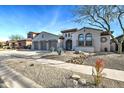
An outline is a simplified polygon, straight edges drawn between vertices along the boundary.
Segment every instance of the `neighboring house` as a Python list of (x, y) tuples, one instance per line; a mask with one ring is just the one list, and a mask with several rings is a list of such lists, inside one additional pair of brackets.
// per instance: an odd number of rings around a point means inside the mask
[(59, 37), (59, 36), (49, 33), (45, 32), (42, 32), (37, 36), (33, 39), (32, 48), (32, 49), (37, 50), (48, 50), (52, 47), (56, 47), (55, 48), (59, 47), (63, 48), (67, 50), (75, 50), (82, 51), (93, 52), (106, 51), (110, 51), (110, 38), (111, 40), (109, 33), (105, 31), (103, 32), (102, 30), (91, 28), (85, 27), (81, 29), (75, 29), (77, 28), (72, 29), (68, 29), (68, 30), (61, 31), (62, 35), (62, 36)]
[(11, 48), (15, 48), (28, 49), (26, 48), (30, 49), (32, 45), (32, 39), (36, 37), (39, 33), (35, 32), (28, 32), (27, 35), (27, 39), (18, 40), (16, 41), (12, 40), (6, 41), (6, 46), (9, 46)]
[(2, 47), (5, 46), (5, 41), (0, 40), (0, 48), (4, 48)]
[(31, 38), (32, 39), (34, 38), (39, 34), (41, 33), (33, 32), (28, 32), (27, 34), (27, 38)]
[(30, 39), (17, 40), (17, 41), (12, 40), (6, 41), (6, 46), (10, 47), (11, 48), (15, 48), (16, 49), (17, 48), (22, 49), (29, 48), (30, 50), (32, 43), (32, 39), (28, 38)]
[(6, 46), (8, 46), (10, 48), (17, 48), (18, 46), (18, 42), (13, 40), (8, 40), (10, 41), (6, 41)]
[(39, 33), (37, 32), (28, 32), (27, 35), (27, 39), (20, 40), (16, 41), (18, 42), (18, 48), (27, 49), (27, 48), (30, 49), (32, 45), (32, 39), (36, 37)]
[(41, 32), (40, 34), (35, 37), (32, 41), (32, 49), (35, 50), (48, 50), (53, 47), (56, 49), (57, 48), (57, 44), (58, 42), (59, 36), (46, 32)]
[(32, 43), (32, 39), (30, 38), (22, 40), (20, 40), (16, 41), (18, 42), (18, 47), (21, 48), (29, 48), (30, 50)]

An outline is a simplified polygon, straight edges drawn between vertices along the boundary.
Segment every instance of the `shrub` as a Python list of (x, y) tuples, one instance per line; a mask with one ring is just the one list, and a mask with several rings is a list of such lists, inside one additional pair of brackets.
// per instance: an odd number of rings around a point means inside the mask
[(79, 54), (79, 51), (75, 51), (74, 54)]
[(7, 49), (11, 49), (8, 45), (7, 48)]
[(52, 46), (50, 49), (51, 52), (54, 52), (55, 50), (54, 46), (53, 48)]
[(103, 76), (103, 72), (102, 74), (104, 67), (104, 61), (101, 59), (97, 59), (95, 65), (95, 69), (96, 70), (92, 69), (92, 75), (94, 79), (94, 82), (96, 86), (99, 86), (102, 81)]
[(59, 48), (57, 50), (58, 55), (61, 55), (62, 54), (62, 50), (63, 49)]

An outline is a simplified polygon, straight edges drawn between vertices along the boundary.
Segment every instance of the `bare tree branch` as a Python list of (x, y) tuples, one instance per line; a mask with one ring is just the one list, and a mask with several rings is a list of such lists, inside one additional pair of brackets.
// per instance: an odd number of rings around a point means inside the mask
[(106, 21), (107, 20), (103, 18), (105, 17), (101, 17), (99, 13), (98, 13), (96, 8), (94, 8), (95, 12), (96, 12), (97, 16), (98, 17), (104, 21), (104, 22), (107, 26), (106, 30), (109, 31), (110, 31), (110, 24)]
[(94, 24), (89, 22), (90, 25), (93, 26), (103, 29), (101, 28), (104, 28), (98, 25), (96, 25)]

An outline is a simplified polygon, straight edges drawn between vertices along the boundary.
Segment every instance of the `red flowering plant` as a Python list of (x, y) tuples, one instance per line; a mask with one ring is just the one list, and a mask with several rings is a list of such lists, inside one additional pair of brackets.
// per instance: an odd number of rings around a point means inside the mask
[(97, 59), (95, 65), (95, 69), (92, 69), (92, 75), (94, 79), (94, 82), (96, 86), (100, 86), (99, 85), (102, 81), (103, 76), (103, 72), (102, 74), (104, 67), (104, 60), (100, 59)]

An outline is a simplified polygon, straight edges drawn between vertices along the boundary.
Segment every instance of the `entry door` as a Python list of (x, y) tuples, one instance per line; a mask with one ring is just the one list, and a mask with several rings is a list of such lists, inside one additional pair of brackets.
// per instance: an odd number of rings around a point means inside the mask
[(72, 48), (72, 40), (67, 40), (66, 43), (66, 50), (71, 50)]

